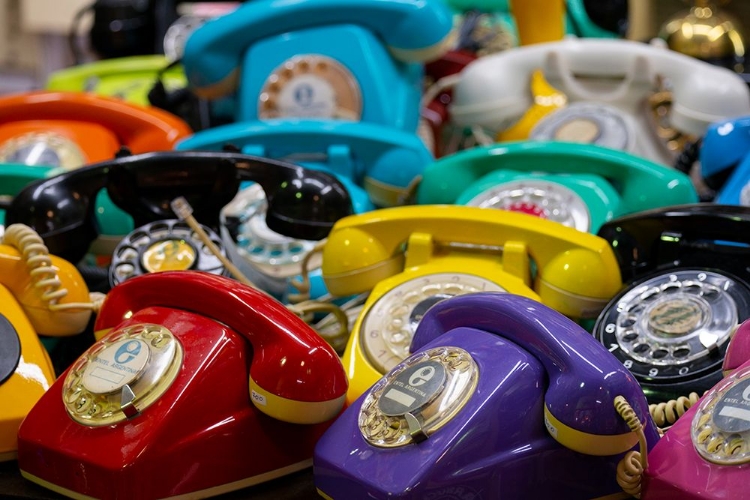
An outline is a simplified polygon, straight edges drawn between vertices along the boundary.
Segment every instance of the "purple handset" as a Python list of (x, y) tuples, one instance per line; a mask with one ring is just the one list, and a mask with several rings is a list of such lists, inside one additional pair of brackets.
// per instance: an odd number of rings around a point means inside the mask
[(317, 444), (314, 460), (315, 483), (319, 491), (331, 498), (495, 498), (499, 493), (508, 498), (539, 498), (554, 491), (556, 498), (590, 498), (622, 492), (615, 479), (617, 463), (626, 452), (637, 447), (637, 438), (614, 408), (614, 397), (623, 395), (643, 424), (649, 448), (659, 439), (640, 386), (623, 365), (579, 325), (553, 310), (528, 298), (506, 293), (479, 293), (449, 298), (433, 306), (421, 320), (412, 343), (412, 356), (403, 361), (344, 412)]

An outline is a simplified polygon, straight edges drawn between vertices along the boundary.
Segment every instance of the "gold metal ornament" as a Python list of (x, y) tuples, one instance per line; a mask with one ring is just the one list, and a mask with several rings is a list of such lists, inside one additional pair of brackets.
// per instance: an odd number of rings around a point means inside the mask
[(744, 72), (745, 42), (739, 26), (733, 15), (719, 10), (718, 5), (727, 3), (727, 1), (717, 2), (709, 0), (695, 0), (694, 5), (687, 11), (679, 12), (669, 19), (662, 25), (659, 36), (666, 41), (670, 49), (690, 56), (740, 72)]

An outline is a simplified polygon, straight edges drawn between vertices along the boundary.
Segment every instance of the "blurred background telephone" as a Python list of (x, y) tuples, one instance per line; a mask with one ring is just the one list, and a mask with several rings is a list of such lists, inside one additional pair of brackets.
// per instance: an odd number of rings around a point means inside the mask
[(94, 324), (97, 331), (108, 332), (65, 371), (37, 404), (19, 428), (18, 463), (24, 477), (64, 495), (112, 499), (124, 496), (135, 498), (164, 498), (182, 495), (206, 497), (257, 484), (310, 466), (315, 442), (343, 407), (347, 381), (338, 356), (309, 326), (269, 296), (224, 277), (193, 271), (169, 271), (133, 278), (110, 291)]
[(727, 118), (750, 114), (750, 92), (741, 77), (733, 72), (666, 49), (631, 41), (610, 39), (568, 39), (563, 41), (538, 44), (516, 48), (481, 58), (465, 68), (454, 87), (450, 115), (456, 124), (475, 129), (482, 142), (504, 141), (516, 139), (558, 140), (598, 144), (629, 152), (671, 166), (687, 140), (701, 137), (710, 123)]
[(0, 162), (50, 166), (66, 169), (74, 169), (86, 164), (112, 159), (123, 146), (135, 153), (173, 149), (178, 140), (192, 133), (190, 127), (181, 119), (167, 112), (151, 107), (146, 107), (128, 103), (121, 100), (79, 92), (57, 92), (35, 91), (0, 97)]
[(617, 258), (625, 286), (600, 314), (593, 333), (637, 378), (650, 402), (655, 403), (676, 399), (694, 392), (701, 394), (718, 382), (722, 375), (721, 366), (730, 339), (737, 325), (750, 316), (750, 274), (746, 263), (750, 252), (750, 208), (726, 205), (692, 204), (652, 210), (615, 219), (602, 226), (598, 234), (610, 242)]
[(743, 116), (735, 119), (718, 121), (709, 127), (702, 141), (696, 145), (698, 149), (699, 168), (701, 180), (711, 191), (709, 195), (713, 202), (723, 204), (750, 206), (750, 116)]
[(501, 291), (530, 297), (577, 319), (594, 318), (622, 285), (611, 248), (601, 238), (523, 214), (487, 210), (475, 207), (436, 205), (396, 207), (343, 218), (335, 224), (322, 250), (322, 276), (329, 292), (338, 298), (370, 291), (352, 330), (343, 357), (350, 381), (347, 399), (351, 403), (381, 376), (409, 354), (413, 333), (420, 319), (433, 304), (448, 297), (482, 291)]
[(592, 144), (567, 143), (555, 141), (518, 141), (474, 148), (443, 157), (426, 168), (417, 187), (416, 200), (419, 204), (457, 203), (493, 209), (517, 211), (548, 219), (584, 231), (596, 233), (602, 224), (617, 216), (663, 206), (698, 202), (698, 197), (690, 177), (671, 168), (625, 152)]
[(635, 447), (645, 453), (659, 440), (641, 388), (620, 362), (570, 319), (529, 298), (507, 293), (484, 292), (449, 298), (428, 310), (417, 327), (411, 356), (391, 369), (337, 419), (316, 445), (314, 461), (315, 485), (326, 498), (477, 498), (502, 492), (508, 498), (544, 498), (552, 491), (557, 499), (625, 498), (617, 480), (618, 463)]

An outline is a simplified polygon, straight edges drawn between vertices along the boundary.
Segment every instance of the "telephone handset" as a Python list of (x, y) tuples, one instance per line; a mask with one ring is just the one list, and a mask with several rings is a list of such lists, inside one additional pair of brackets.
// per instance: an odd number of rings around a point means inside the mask
[(653, 210), (616, 219), (602, 226), (598, 234), (612, 245), (626, 286), (604, 309), (598, 319), (593, 333), (638, 379), (652, 403), (674, 399), (694, 391), (701, 395), (721, 378), (722, 359), (736, 326), (750, 316), (750, 275), (748, 271), (750, 208), (726, 205), (694, 204)]
[(501, 291), (528, 296), (577, 319), (596, 317), (601, 309), (622, 286), (612, 250), (601, 238), (523, 214), (485, 210), (477, 207), (436, 205), (397, 207), (343, 218), (335, 224), (323, 248), (322, 261), (322, 277), (330, 293), (335, 296), (346, 296), (371, 291), (353, 327), (344, 355), (350, 383), (347, 399), (351, 403), (381, 376), (408, 355), (414, 329), (427, 309), (438, 301), (447, 297), (486, 290)]
[(14, 459), (17, 448), (17, 431), (22, 420), (55, 379), (54, 367), (38, 335), (61, 337), (79, 334), (86, 328), (93, 308), (83, 279), (74, 266), (66, 261), (48, 253), (40, 238), (26, 227), (19, 225), (8, 226), (0, 239), (0, 398), (4, 402), (0, 409), (0, 461)]
[(553, 491), (558, 498), (592, 498), (622, 493), (616, 481), (617, 462), (640, 440), (617, 411), (621, 397), (630, 405), (632, 415), (642, 423), (645, 445), (651, 449), (659, 437), (641, 389), (630, 373), (583, 329), (568, 318), (529, 298), (511, 294), (484, 292), (449, 298), (431, 307), (420, 321), (413, 342), (414, 354), (388, 372), (338, 418), (315, 447), (314, 466), (316, 488), (328, 498), (448, 498), (477, 498), (489, 492), (500, 492), (509, 498), (543, 498)]
[[(175, 218), (169, 204), (175, 197), (184, 196), (194, 209), (195, 219), (218, 231), (220, 210), (236, 195), (242, 181), (255, 181), (265, 190), (269, 207), (265, 215), (268, 226), (281, 233), (312, 240), (322, 239), (327, 235), (335, 220), (351, 213), (351, 201), (344, 187), (331, 175), (284, 162), (230, 152), (194, 152), (158, 152), (126, 156), (60, 174), (29, 187), (18, 194), (8, 208), (5, 219), (9, 222), (22, 222), (38, 230), (52, 252), (76, 263), (82, 258), (99, 232), (93, 203), (105, 188), (115, 205), (133, 217), (135, 227)], [(185, 226), (151, 226), (149, 231), (132, 238), (134, 245), (123, 247), (123, 252), (144, 251), (163, 241), (169, 232)], [(144, 238), (151, 243), (143, 247)]]
[(716, 191), (713, 202), (720, 204), (750, 206), (750, 149), (750, 116), (744, 116), (739, 118), (717, 122), (710, 125), (700, 145), (699, 154), (701, 176), (708, 187)]
[(615, 217), (626, 214), (664, 206), (698, 202), (698, 197), (690, 177), (676, 170), (624, 152), (591, 144), (523, 141), (476, 147), (443, 158), (426, 167), (417, 190), (416, 201), (420, 204), (454, 203), (524, 212), (554, 221), (584, 231), (595, 233), (602, 224)]
[(724, 363), (724, 378), (706, 393), (703, 397), (679, 418), (649, 454), (649, 467), (644, 471), (642, 499), (661, 498), (712, 499), (740, 497), (744, 494), (743, 486), (749, 458), (748, 450), (748, 391), (750, 383), (750, 335), (750, 321), (744, 321), (739, 327), (731, 340)]
[(52, 166), (72, 169), (87, 164), (111, 159), (123, 145), (134, 153), (173, 149), (178, 140), (192, 133), (188, 125), (176, 116), (156, 108), (139, 106), (116, 99), (79, 92), (58, 92), (34, 91), (0, 98), (0, 161)]
[(116, 97), (132, 103), (144, 106), (150, 105), (148, 94), (158, 77), (168, 89), (183, 88), (188, 84), (181, 67), (176, 66), (164, 71), (169, 62), (164, 55), (143, 55), (103, 60), (59, 70), (51, 74), (46, 82), (45, 89), (49, 91), (80, 92), (84, 91), (106, 96)]
[(265, 481), (309, 466), (315, 442), (343, 407), (347, 381), (338, 355), (310, 327), (279, 303), (259, 291), (220, 276), (194, 271), (165, 272), (135, 277), (114, 288), (106, 298), (96, 322), (96, 331), (110, 330), (65, 372), (35, 406), (19, 428), (18, 464), (25, 478), (67, 495), (112, 499), (121, 497), (162, 498), (184, 495), (208, 497)]
[(418, 1), (366, 0), (353, 4), (345, 0), (305, 0), (294, 2), (279, 0), (261, 0), (243, 3), (233, 12), (207, 22), (192, 33), (185, 45), (183, 61), (187, 78), (194, 91), (201, 97), (213, 98), (229, 94), (239, 87), (236, 121), (249, 121), (277, 117), (293, 117), (341, 118), (381, 124), (414, 133), (417, 128), (422, 69), (419, 63), (438, 57), (445, 49), (452, 22), (451, 11), (439, 0)]
[(45, 178), (52, 171), (52, 167), (45, 167), (11, 163), (9, 164), (0, 164), (0, 236), (2, 236), (5, 216), (5, 209), (16, 194), (33, 182)]
[[(551, 139), (598, 144), (628, 151), (666, 165), (673, 163), (675, 153), (667, 148), (665, 140), (648, 131), (654, 128), (646, 103), (660, 77), (671, 91), (671, 106), (667, 120), (660, 121), (684, 134), (701, 137), (710, 123), (730, 117), (750, 114), (750, 94), (744, 81), (735, 73), (675, 52), (632, 41), (600, 39), (568, 39), (563, 41), (516, 48), (481, 58), (468, 66), (455, 86), (450, 111), (451, 117), (460, 126), (479, 126), (493, 134), (499, 134), (523, 118), (531, 124), (530, 138)], [(543, 118), (523, 115), (537, 113), (529, 88), (529, 80), (533, 72), (540, 69), (550, 84), (566, 95), (569, 104), (546, 114)]]

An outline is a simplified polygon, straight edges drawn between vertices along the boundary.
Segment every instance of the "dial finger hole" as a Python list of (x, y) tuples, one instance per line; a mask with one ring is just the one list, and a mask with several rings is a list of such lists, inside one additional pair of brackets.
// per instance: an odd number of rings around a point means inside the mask
[(131, 245), (137, 248), (144, 246), (149, 244), (151, 240), (148, 234), (147, 234), (142, 231), (134, 231), (130, 236)]
[(669, 355), (669, 351), (665, 349), (655, 349), (651, 354), (651, 356), (655, 359), (661, 359), (665, 358)]
[(119, 265), (115, 267), (115, 275), (118, 281), (119, 282), (124, 281), (134, 275), (135, 269), (133, 265), (128, 263), (124, 263)]
[(635, 325), (637, 321), (637, 317), (633, 316), (626, 316), (622, 318), (621, 318), (619, 322), (619, 326), (622, 328), (630, 328), (634, 326), (632, 325)]
[(679, 348), (675, 348), (672, 353), (673, 357), (678, 358), (686, 358), (690, 353), (690, 349), (686, 347), (681, 347)]
[(622, 340), (626, 342), (632, 342), (636, 340), (639, 336), (638, 334), (632, 331), (628, 332), (627, 332), (622, 336)]
[(648, 344), (642, 343), (638, 344), (633, 347), (633, 350), (635, 353), (643, 355), (644, 354), (650, 350), (650, 346)]

